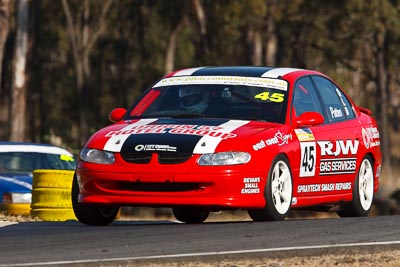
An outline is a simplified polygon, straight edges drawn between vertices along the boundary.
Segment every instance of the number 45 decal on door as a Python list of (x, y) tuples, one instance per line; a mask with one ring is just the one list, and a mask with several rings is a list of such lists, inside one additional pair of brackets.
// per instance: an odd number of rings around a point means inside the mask
[(313, 176), (315, 175), (316, 155), (316, 143), (314, 142), (300, 142), (301, 150), (301, 156), (300, 173), (300, 177), (308, 177)]

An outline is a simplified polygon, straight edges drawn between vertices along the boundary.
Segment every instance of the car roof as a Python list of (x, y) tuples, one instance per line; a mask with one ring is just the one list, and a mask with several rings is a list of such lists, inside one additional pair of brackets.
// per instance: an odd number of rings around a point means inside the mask
[(189, 76), (237, 76), (252, 77), (275, 78), (282, 78), (284, 79), (286, 75), (293, 74), (298, 74), (299, 76), (309, 74), (315, 74), (320, 75), (322, 74), (316, 71), (297, 68), (277, 67), (248, 66), (228, 66), (224, 67), (201, 67), (184, 69), (173, 72), (167, 75), (166, 77)]
[(26, 142), (0, 142), (0, 153), (5, 152), (28, 152), (43, 153), (54, 154), (63, 155), (61, 154), (73, 156), (70, 152), (65, 149), (53, 145), (47, 144), (42, 144)]

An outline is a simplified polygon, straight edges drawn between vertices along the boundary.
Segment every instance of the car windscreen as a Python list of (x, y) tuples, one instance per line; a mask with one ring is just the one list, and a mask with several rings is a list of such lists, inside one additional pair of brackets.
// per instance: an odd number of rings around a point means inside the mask
[(5, 172), (31, 172), (36, 169), (49, 169), (70, 170), (74, 170), (76, 166), (75, 160), (72, 156), (68, 155), (62, 155), (46, 153), (26, 152), (2, 152), (0, 155), (0, 171)]
[[(144, 94), (140, 100), (129, 112), (130, 116), (129, 119), (138, 118), (173, 117), (201, 117), (254, 120), (283, 123), (285, 117), (285, 113), (287, 102), (287, 85), (286, 81), (275, 79), (268, 79), (248, 77), (224, 77), (219, 79), (226, 79), (221, 81), (214, 77), (197, 77), (198, 79), (191, 78), (186, 77), (186, 80), (174, 78), (163, 79)], [(225, 80), (229, 78), (233, 78), (233, 81)]]

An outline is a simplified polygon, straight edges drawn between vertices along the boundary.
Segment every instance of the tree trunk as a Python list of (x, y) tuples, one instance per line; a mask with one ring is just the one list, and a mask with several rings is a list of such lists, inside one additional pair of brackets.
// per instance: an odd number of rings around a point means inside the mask
[(10, 6), (10, 1), (8, 0), (0, 0), (0, 93), (1, 91), (2, 86), (1, 80), (2, 82), (2, 65), (3, 61), (4, 49), (8, 34), (9, 30), (9, 26)]
[(166, 55), (165, 64), (165, 73), (167, 74), (173, 71), (175, 66), (176, 41), (177, 37), (177, 36), (179, 32), (182, 27), (183, 22), (183, 18), (172, 30), (170, 33), (168, 40)]
[[(84, 144), (89, 136), (88, 117), (87, 105), (90, 100), (88, 98), (88, 91), (90, 72), (89, 56), (94, 45), (105, 29), (105, 22), (106, 16), (112, 4), (112, 0), (103, 1), (102, 11), (97, 21), (96, 27), (91, 27), (89, 20), (90, 18), (90, 2), (87, 0), (83, 3), (84, 7), (83, 22), (77, 18), (75, 23), (67, 0), (62, 0), (62, 4), (67, 21), (67, 26), (72, 48), (72, 53), (74, 61), (76, 79), (76, 83), (78, 94), (80, 120), (79, 121), (79, 142), (81, 146)], [(77, 22), (79, 21), (83, 24), (81, 25)]]
[(204, 56), (204, 54), (208, 54), (209, 50), (208, 51), (207, 31), (207, 22), (203, 6), (201, 2), (201, 0), (193, 0), (193, 3), (198, 21), (200, 30), (201, 40), (201, 47), (202, 51), (201, 52)]
[(27, 126), (26, 117), (26, 73), (25, 71), (26, 67), (28, 44), (28, 12), (29, 6), (28, 4), (29, 0), (18, 0), (17, 22), (16, 45), (14, 64), (14, 74), (12, 96), (10, 118), (11, 116), (11, 124), (10, 141), (25, 141), (26, 135), (26, 124)]
[(275, 11), (276, 7), (276, 3), (272, 1), (267, 1), (266, 25), (266, 34), (265, 57), (265, 65), (270, 66), (276, 66), (277, 64), (277, 48), (278, 38), (277, 38), (275, 21), (273, 18), (273, 12)]
[(249, 45), (250, 51), (251, 66), (252, 65), (258, 66), (262, 65), (262, 43), (261, 32), (258, 30), (249, 29), (247, 35), (247, 41)]
[(382, 155), (384, 160), (385, 166), (391, 168), (390, 142), (390, 135), (388, 117), (388, 111), (387, 107), (389, 106), (388, 95), (388, 77), (387, 60), (386, 49), (387, 36), (386, 31), (382, 31), (384, 32), (377, 33), (376, 41), (377, 47), (377, 95), (381, 95), (381, 101), (377, 101), (377, 104), (380, 105), (380, 113), (379, 115), (381, 124), (380, 125), (381, 137), (382, 141), (381, 145)]
[(265, 64), (268, 66), (276, 66), (277, 62), (277, 36), (275, 32), (275, 27), (274, 23), (276, 23), (270, 18), (268, 19), (267, 32), (267, 37), (265, 49)]

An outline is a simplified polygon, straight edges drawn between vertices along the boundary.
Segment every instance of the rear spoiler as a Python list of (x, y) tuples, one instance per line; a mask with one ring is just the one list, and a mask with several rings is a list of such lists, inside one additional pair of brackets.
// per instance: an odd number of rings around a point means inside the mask
[(370, 116), (372, 115), (372, 111), (368, 109), (363, 107), (357, 106), (356, 109), (360, 112), (361, 112)]

